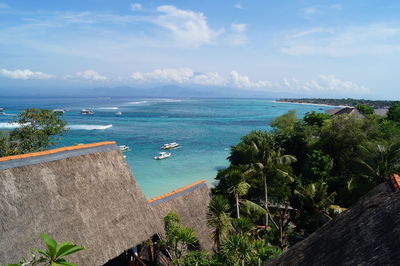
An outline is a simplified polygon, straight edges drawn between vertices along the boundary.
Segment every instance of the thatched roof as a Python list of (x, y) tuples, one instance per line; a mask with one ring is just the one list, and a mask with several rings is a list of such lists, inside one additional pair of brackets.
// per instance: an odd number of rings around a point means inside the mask
[(201, 248), (205, 250), (211, 250), (213, 242), (210, 229), (207, 225), (206, 220), (207, 220), (206, 213), (207, 215), (208, 204), (210, 200), (210, 191), (204, 180), (202, 180), (159, 197), (154, 198), (148, 201), (150, 204), (157, 217), (159, 217), (159, 221), (163, 223), (163, 217), (169, 212), (175, 212), (180, 216), (182, 225), (192, 228), (195, 232), (200, 244)]
[(118, 147), (113, 141), (90, 145), (81, 145), (26, 155), (0, 158), (0, 264), (11, 263), (16, 263), (34, 247), (44, 247), (39, 238), (39, 233), (44, 232), (58, 241), (70, 241), (83, 246), (87, 249), (73, 256), (71, 260), (79, 265), (101, 265), (120, 254), (125, 250), (140, 243), (158, 231), (163, 226), (155, 216), (133, 177)]
[(354, 116), (355, 118), (362, 119), (366, 117), (356, 108), (352, 107), (345, 107), (343, 108), (339, 108), (329, 109), (325, 111), (327, 114), (334, 115), (343, 115), (345, 114)]
[(338, 216), (311, 235), (306, 239), (298, 243), (280, 256), (266, 265), (378, 265), (398, 265), (400, 261), (400, 191), (393, 192), (393, 187), (388, 183), (385, 183), (378, 186), (361, 199), (352, 207)]

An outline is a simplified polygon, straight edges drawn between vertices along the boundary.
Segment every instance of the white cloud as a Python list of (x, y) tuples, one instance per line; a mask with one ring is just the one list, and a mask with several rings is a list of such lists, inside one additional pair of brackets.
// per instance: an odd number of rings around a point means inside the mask
[(396, 54), (400, 53), (400, 25), (392, 25), (374, 24), (376, 25), (354, 26), (331, 28), (317, 28), (307, 29), (302, 31), (289, 34), (284, 39), (281, 50), (287, 54), (299, 56), (327, 56), (338, 57), (362, 55), (371, 55), (371, 56)]
[(163, 14), (155, 18), (155, 23), (160, 26), (166, 29), (173, 34), (173, 36), (177, 42), (185, 46), (196, 47), (206, 44), (212, 44), (218, 36), (222, 31), (217, 31), (213, 30), (208, 26), (207, 19), (202, 12), (195, 12), (188, 10), (184, 10), (178, 9), (171, 5), (158, 6), (156, 10)]
[(175, 69), (157, 69), (151, 72), (144, 73), (138, 72), (134, 72), (130, 77), (136, 81), (148, 83), (167, 83), (188, 84), (192, 84), (212, 86), (222, 85), (226, 83), (226, 80), (222, 78), (219, 74), (214, 72), (204, 73), (194, 73), (192, 69), (188, 68), (179, 68)]
[(0, 76), (7, 78), (14, 79), (28, 80), (29, 79), (49, 79), (53, 77), (52, 75), (46, 74), (42, 72), (33, 72), (32, 70), (26, 69), (9, 70), (5, 69), (0, 69)]
[(142, 9), (142, 5), (139, 3), (135, 3), (131, 4), (131, 9), (132, 11), (136, 11)]
[(303, 8), (302, 7), (301, 12), (308, 15), (315, 14), (320, 12), (319, 9), (318, 9), (314, 7), (306, 7), (308, 8)]
[(268, 87), (272, 85), (272, 83), (268, 81), (257, 81), (255, 82), (251, 81), (249, 77), (245, 75), (241, 75), (236, 71), (231, 71), (230, 75), (231, 81), (231, 82), (235, 87), (242, 88), (264, 88)]
[(0, 2), (0, 9), (10, 8), (9, 7), (7, 4)]
[(238, 33), (242, 33), (246, 31), (247, 29), (247, 24), (243, 24), (233, 23), (231, 25), (231, 30), (234, 32)]
[(240, 3), (236, 3), (235, 5), (234, 3), (234, 8), (241, 9), (243, 9), (242, 5)]
[(84, 70), (86, 71), (76, 73), (76, 77), (88, 80), (99, 81), (108, 79), (107, 78), (107, 77), (102, 75), (96, 71), (94, 70)]
[(233, 33), (228, 36), (228, 39), (231, 44), (236, 45), (243, 45), (249, 42), (248, 41), (246, 34), (245, 36), (245, 32), (247, 31), (247, 24), (232, 23), (231, 26), (231, 30)]

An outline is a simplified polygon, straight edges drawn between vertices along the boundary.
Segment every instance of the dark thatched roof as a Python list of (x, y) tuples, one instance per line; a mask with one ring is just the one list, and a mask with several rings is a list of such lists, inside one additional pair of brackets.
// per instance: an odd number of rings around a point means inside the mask
[(27, 255), (32, 247), (44, 247), (39, 238), (39, 233), (44, 232), (58, 241), (70, 241), (84, 246), (86, 250), (72, 256), (71, 260), (79, 265), (101, 265), (120, 254), (125, 250), (142, 242), (158, 231), (163, 226), (155, 216), (133, 177), (118, 147), (113, 143), (99, 143), (101, 144), (76, 146), (20, 156), (0, 158), (0, 264), (15, 263)]
[(399, 265), (400, 261), (400, 191), (393, 192), (393, 188), (387, 182), (378, 186), (371, 191), (352, 207), (338, 216), (311, 235), (306, 239), (298, 243), (280, 256), (266, 265), (382, 265)]
[(198, 239), (199, 239), (199, 243), (202, 249), (210, 251), (213, 243), (210, 229), (207, 225), (207, 210), (210, 199), (210, 191), (204, 180), (203, 180), (159, 197), (149, 200), (151, 206), (157, 217), (159, 217), (159, 221), (163, 223), (163, 217), (169, 212), (175, 212), (180, 216), (182, 225), (192, 228), (195, 232)]
[(353, 107), (342, 107), (344, 108), (339, 108), (329, 109), (325, 111), (327, 114), (334, 115), (351, 115), (355, 117), (355, 118), (362, 119), (366, 117), (357, 109)]

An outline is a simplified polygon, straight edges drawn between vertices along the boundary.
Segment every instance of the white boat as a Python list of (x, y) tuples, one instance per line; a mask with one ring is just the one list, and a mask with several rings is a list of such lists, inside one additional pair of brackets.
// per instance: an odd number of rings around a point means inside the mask
[(90, 115), (95, 113), (91, 110), (83, 109), (80, 111), (80, 114), (86, 115)]
[(120, 116), (122, 115), (122, 112), (116, 112), (115, 115)]
[(0, 111), (4, 111), (4, 108), (0, 107)]
[(165, 144), (160, 148), (165, 149), (172, 149), (176, 148), (180, 146), (181, 145), (175, 142), (173, 142), (171, 143)]
[(6, 113), (4, 112), (0, 112), (0, 115), (6, 115)]
[(129, 146), (125, 145), (120, 145), (119, 147), (120, 151), (124, 152), (125, 151), (129, 151), (130, 150)]
[(171, 156), (171, 153), (165, 152), (160, 152), (159, 155), (154, 157), (154, 159), (159, 160), (167, 158)]

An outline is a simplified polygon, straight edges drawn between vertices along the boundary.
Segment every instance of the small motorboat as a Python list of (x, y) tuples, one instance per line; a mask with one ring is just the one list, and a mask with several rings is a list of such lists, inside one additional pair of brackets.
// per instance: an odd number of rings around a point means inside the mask
[(171, 153), (165, 152), (160, 152), (159, 155), (154, 157), (155, 160), (159, 160), (167, 158), (171, 156)]
[(0, 116), (1, 114), (3, 116), (7, 114), (4, 112), (0, 112)]
[(119, 148), (121, 152), (128, 151), (130, 150), (129, 146), (125, 145), (120, 145)]
[(0, 107), (0, 112), (4, 111), (4, 108)]
[(115, 115), (120, 116), (122, 115), (122, 112), (118, 111), (120, 112), (116, 112)]
[(85, 115), (91, 115), (95, 113), (91, 110), (83, 109), (80, 111), (80, 114)]
[(165, 144), (160, 148), (165, 149), (172, 149), (176, 148), (180, 146), (181, 145), (175, 142), (173, 142), (171, 143)]

